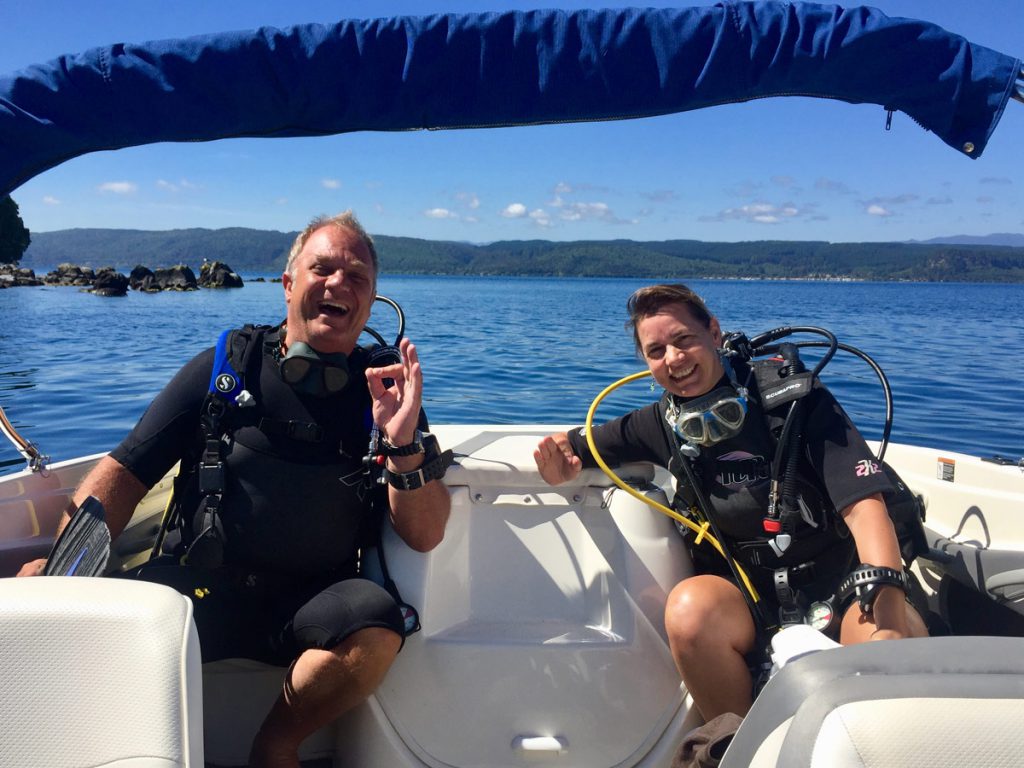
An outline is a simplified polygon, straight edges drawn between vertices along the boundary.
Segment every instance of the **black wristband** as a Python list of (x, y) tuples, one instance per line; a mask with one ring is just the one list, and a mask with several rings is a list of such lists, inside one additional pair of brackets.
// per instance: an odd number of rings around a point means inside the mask
[(839, 601), (839, 605), (843, 607), (855, 595), (860, 605), (862, 614), (871, 614), (880, 590), (882, 586), (895, 586), (901, 588), (905, 594), (909, 594), (909, 584), (903, 571), (896, 570), (888, 567), (862, 564), (847, 576), (840, 584), (836, 591)]
[(418, 428), (414, 434), (413, 441), (403, 446), (394, 446), (385, 438), (381, 438), (379, 451), (381, 455), (388, 456), (411, 456), (425, 453), (424, 435)]
[(407, 472), (393, 472), (385, 467), (384, 475), (390, 485), (398, 490), (409, 491), (418, 489), (430, 482), (444, 477), (448, 466), (452, 463), (453, 455), (451, 450), (440, 453), (436, 438), (428, 434), (427, 441), (433, 440), (432, 450), (428, 450), (428, 455), (424, 462), (418, 469)]

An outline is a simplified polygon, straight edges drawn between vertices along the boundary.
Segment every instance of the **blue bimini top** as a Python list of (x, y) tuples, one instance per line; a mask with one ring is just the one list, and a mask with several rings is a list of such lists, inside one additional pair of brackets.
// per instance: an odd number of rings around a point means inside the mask
[(903, 112), (968, 157), (980, 157), (1014, 88), (1021, 62), (922, 21), (888, 17), (876, 9), (775, 2), (727, 2), (709, 8), (542, 11), (385, 18), (247, 31), (97, 48), (0, 77), (0, 194), (6, 194), (37, 173), (88, 152), (170, 141), (204, 141), (233, 137), (295, 137), (349, 132), (488, 127), (645, 117), (767, 97), (799, 95), (878, 105)]

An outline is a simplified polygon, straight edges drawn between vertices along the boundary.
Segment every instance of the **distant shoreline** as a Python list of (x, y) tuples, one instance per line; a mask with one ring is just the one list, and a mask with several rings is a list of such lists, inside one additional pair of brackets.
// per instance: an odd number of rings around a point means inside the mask
[[(1024, 247), (983, 244), (904, 243), (833, 243), (822, 241), (750, 241), (730, 243), (689, 240), (653, 241), (616, 240), (602, 241), (502, 241), (479, 245), (469, 243), (386, 236), (374, 237), (384, 274), (444, 276), (633, 277), (640, 279), (669, 279), (809, 280), (835, 282), (1024, 282)], [(235, 228), (220, 230), (185, 230), (159, 231), (80, 229), (35, 234), (21, 265), (42, 273), (63, 262), (96, 268), (112, 266), (127, 272), (137, 264), (168, 266), (176, 264), (199, 265), (203, 260), (224, 262), (240, 275), (269, 276), (281, 273), (294, 233)]]

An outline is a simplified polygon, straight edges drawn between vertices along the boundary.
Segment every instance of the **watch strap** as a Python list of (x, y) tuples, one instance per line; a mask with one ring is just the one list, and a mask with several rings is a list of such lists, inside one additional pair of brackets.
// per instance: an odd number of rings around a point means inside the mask
[(418, 429), (415, 432), (413, 441), (405, 445), (400, 446), (396, 446), (390, 443), (386, 438), (382, 438), (380, 442), (380, 453), (385, 456), (411, 456), (420, 454), (425, 452), (424, 437), (423, 432)]
[[(433, 480), (442, 479), (454, 458), (453, 452), (449, 450), (442, 452), (438, 450), (433, 456), (429, 456), (418, 469), (407, 472), (393, 472), (385, 467), (384, 476), (391, 486), (399, 490), (408, 491), (417, 490)], [(436, 437), (434, 441), (436, 446)]]
[(881, 587), (886, 586), (895, 586), (900, 588), (909, 595), (909, 584), (903, 571), (881, 566), (862, 564), (847, 576), (840, 584), (836, 591), (841, 606), (845, 606), (846, 602), (856, 595), (863, 614), (871, 614), (874, 602)]

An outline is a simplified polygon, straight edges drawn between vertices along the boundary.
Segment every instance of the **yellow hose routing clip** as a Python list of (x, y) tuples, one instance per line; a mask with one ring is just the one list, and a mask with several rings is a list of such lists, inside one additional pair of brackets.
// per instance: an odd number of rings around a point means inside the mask
[[(601, 470), (620, 488), (634, 497), (694, 531), (697, 535), (694, 542), (698, 544), (705, 540), (713, 546), (724, 558), (728, 558), (720, 542), (708, 532), (709, 520), (699, 525), (670, 508), (638, 492), (623, 481), (606, 463), (598, 452), (592, 433), (593, 418), (600, 403), (612, 392), (621, 386), (651, 375), (650, 371), (644, 370), (627, 376), (609, 385), (596, 396), (588, 410), (585, 425), (585, 437), (591, 453)], [(733, 561), (745, 588), (755, 603), (760, 601), (759, 595), (741, 566)]]

